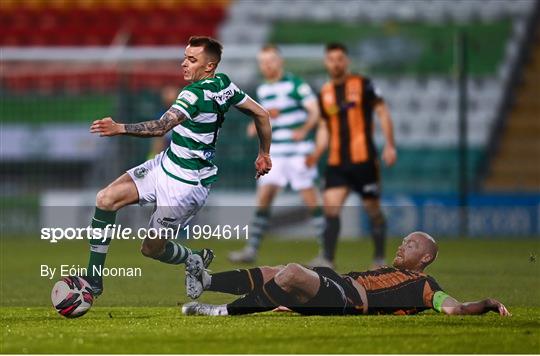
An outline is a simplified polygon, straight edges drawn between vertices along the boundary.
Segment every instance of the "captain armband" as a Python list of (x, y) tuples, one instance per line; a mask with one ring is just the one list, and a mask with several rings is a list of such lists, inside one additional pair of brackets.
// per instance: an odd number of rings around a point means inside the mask
[(433, 298), (433, 310), (434, 308), (437, 312), (441, 312), (442, 310), (442, 305), (446, 298), (450, 297), (449, 295), (442, 291), (438, 291), (434, 293)]

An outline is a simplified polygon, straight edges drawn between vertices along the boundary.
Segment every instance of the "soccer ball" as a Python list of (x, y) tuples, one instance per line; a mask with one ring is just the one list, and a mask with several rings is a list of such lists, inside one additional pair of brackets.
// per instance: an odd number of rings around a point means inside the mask
[(82, 316), (91, 308), (93, 301), (93, 296), (91, 292), (90, 286), (87, 281), (82, 278), (75, 276), (69, 276), (71, 277), (66, 277), (56, 283), (53, 288), (51, 294), (51, 298), (53, 306), (58, 312), (59, 314), (68, 318), (74, 318)]

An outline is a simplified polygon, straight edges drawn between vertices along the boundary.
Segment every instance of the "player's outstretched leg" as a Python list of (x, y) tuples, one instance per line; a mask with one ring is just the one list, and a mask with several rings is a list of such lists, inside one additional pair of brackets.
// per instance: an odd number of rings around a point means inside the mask
[(274, 277), (284, 266), (266, 267), (260, 267), (248, 269), (240, 269), (210, 274), (205, 269), (200, 270), (201, 258), (197, 255), (191, 255), (186, 262), (186, 291), (189, 297), (193, 299), (198, 298), (205, 290), (238, 295), (244, 295), (252, 292), (261, 290), (264, 284)]
[(240, 270), (218, 273), (214, 275), (210, 275), (206, 270), (201, 256), (194, 254), (187, 258), (186, 263), (186, 293), (192, 300), (197, 298), (204, 292), (202, 291), (209, 289), (213, 279), (213, 290), (233, 294), (243, 294), (247, 293), (256, 287), (255, 282), (258, 286), (262, 285), (262, 274), (255, 269), (251, 270)]
[(320, 286), (319, 277), (316, 273), (297, 264), (290, 264), (284, 267), (263, 267), (246, 270), (238, 270), (219, 273), (209, 276), (203, 272), (203, 276), (211, 278), (204, 282), (206, 290), (220, 291), (233, 294), (247, 294), (227, 305), (212, 305), (192, 302), (184, 305), (181, 312), (185, 315), (205, 315), (209, 316), (226, 315), (241, 315), (269, 311), (281, 305), (289, 307), (298, 307), (313, 299), (317, 295)]
[(101, 229), (100, 237), (94, 235), (89, 239), (90, 247), (90, 253), (87, 271), (87, 275), (83, 277), (90, 284), (93, 296), (98, 296), (102, 294), (103, 290), (103, 284), (101, 272), (105, 264), (105, 261), (111, 239), (109, 235), (112, 233), (112, 228), (115, 223), (116, 215), (116, 211), (121, 208), (138, 200), (138, 194), (137, 189), (131, 177), (127, 174), (123, 174), (108, 186), (97, 193), (96, 199), (96, 206), (94, 215), (91, 222), (92, 232), (97, 231), (93, 229)]
[[(89, 283), (92, 293), (95, 298), (103, 293), (103, 282), (100, 272), (104, 266), (111, 239), (105, 236), (99, 240), (93, 235), (93, 239), (89, 239), (90, 249), (89, 259), (86, 276), (82, 277)], [(108, 224), (111, 227), (115, 223), (116, 211), (107, 211), (96, 207), (91, 224), (92, 229), (99, 229), (104, 233)]]
[(186, 303), (182, 307), (182, 313), (185, 315), (198, 315), (215, 316), (238, 315), (244, 315), (269, 311), (274, 309), (279, 306), (268, 299), (268, 297), (261, 291), (257, 292), (252, 292), (228, 304), (218, 305), (214, 305), (195, 302)]
[[(273, 267), (261, 267), (249, 269), (235, 270), (217, 273), (210, 275), (207, 271), (203, 270), (199, 278), (187, 273), (186, 280), (186, 291), (191, 298), (200, 296), (203, 290), (207, 290), (243, 296), (228, 304), (224, 305), (208, 305), (197, 303), (189, 303), (183, 306), (182, 311), (185, 315), (242, 315), (267, 311), (274, 309), (278, 306), (268, 298), (262, 289), (264, 285), (274, 277), (285, 266), (277, 266)], [(193, 256), (188, 263), (189, 266), (191, 260), (198, 260), (198, 256)]]
[(320, 282), (318, 274), (312, 270), (295, 263), (290, 263), (281, 270), (270, 280), (264, 284), (263, 290), (267, 297), (276, 304), (291, 308), (301, 306), (317, 295), (320, 286)]

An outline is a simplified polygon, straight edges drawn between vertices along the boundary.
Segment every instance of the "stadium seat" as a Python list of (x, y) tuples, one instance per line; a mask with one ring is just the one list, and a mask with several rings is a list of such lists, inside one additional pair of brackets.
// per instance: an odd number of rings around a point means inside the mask
[[(197, 33), (215, 36), (218, 27), (225, 17), (224, 3), (212, 3), (207, 6), (195, 6), (191, 3), (174, 2), (173, 6), (162, 7), (166, 2), (153, 3), (149, 1), (142, 6), (130, 7), (129, 2), (119, 3), (115, 6), (104, 6), (116, 2), (112, 1), (107, 3), (95, 2), (76, 3), (83, 6), (67, 6), (63, 7), (51, 6), (45, 4), (41, 7), (37, 7), (27, 2), (0, 9), (0, 21), (2, 25), (0, 40), (0, 45), (15, 45), (19, 46), (38, 45), (73, 45), (92, 46), (96, 45), (107, 46), (111, 44), (119, 32), (132, 33), (131, 45), (177, 45), (188, 37), (187, 33)], [(65, 36), (68, 33), (79, 33), (78, 37)], [(151, 34), (143, 34), (141, 30), (149, 30)]]

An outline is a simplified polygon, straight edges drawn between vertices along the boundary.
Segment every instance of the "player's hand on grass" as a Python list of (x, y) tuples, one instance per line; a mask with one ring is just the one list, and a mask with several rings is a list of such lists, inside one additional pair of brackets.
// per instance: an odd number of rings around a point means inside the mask
[(271, 311), (273, 312), (292, 312), (292, 310), (284, 306), (280, 306), (276, 307), (276, 308)]
[(499, 313), (500, 316), (511, 316), (511, 314), (504, 305), (500, 302), (494, 299), (490, 299), (492, 298), (486, 300), (487, 306), (491, 311)]
[(383, 161), (385, 162), (386, 166), (391, 166), (396, 162), (397, 158), (397, 152), (395, 147), (393, 146), (385, 145), (382, 155)]
[(259, 153), (259, 154), (255, 162), (256, 175), (255, 178), (257, 179), (261, 176), (265, 175), (266, 174), (271, 170), (272, 166), (272, 164), (271, 159), (269, 154)]
[(107, 117), (99, 120), (95, 120), (92, 124), (90, 128), (90, 133), (98, 133), (102, 136), (110, 136), (119, 135), (125, 133), (125, 129), (123, 124), (116, 123), (111, 117)]

